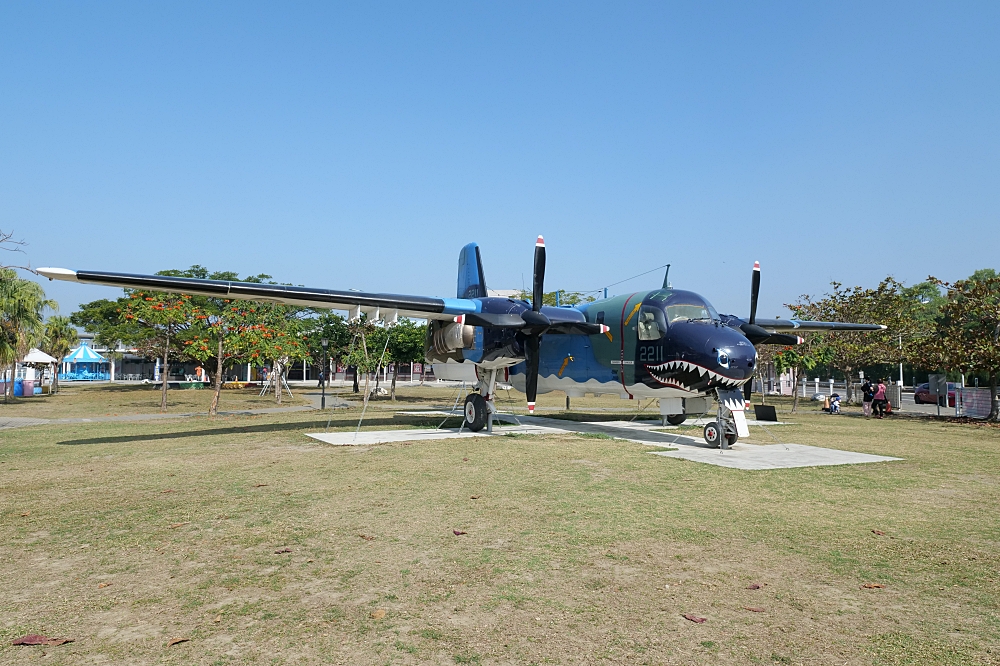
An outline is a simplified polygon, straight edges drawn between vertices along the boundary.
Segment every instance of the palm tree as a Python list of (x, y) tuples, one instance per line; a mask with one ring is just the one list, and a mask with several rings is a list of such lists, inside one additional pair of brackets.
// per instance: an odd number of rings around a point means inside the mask
[(13, 373), (16, 362), (26, 354), (32, 345), (41, 342), (44, 332), (42, 313), (46, 308), (53, 309), (57, 307), (55, 302), (46, 298), (43, 290), (38, 283), (19, 278), (15, 270), (8, 268), (0, 268), (0, 366), (6, 368), (11, 380), (7, 382), (5, 398), (13, 395)]
[[(45, 324), (45, 335), (42, 350), (60, 361), (78, 344), (78, 331), (71, 323), (69, 317), (59, 316), (51, 316)], [(58, 392), (58, 367), (53, 377), (53, 392)]]

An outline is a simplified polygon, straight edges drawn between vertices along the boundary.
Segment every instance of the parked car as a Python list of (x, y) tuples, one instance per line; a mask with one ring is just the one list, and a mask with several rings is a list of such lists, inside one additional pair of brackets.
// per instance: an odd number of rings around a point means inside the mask
[[(929, 392), (929, 383), (923, 383), (916, 388), (914, 394), (914, 402), (917, 404), (937, 404), (937, 397)], [(948, 382), (948, 407), (955, 407), (955, 393), (956, 383)]]

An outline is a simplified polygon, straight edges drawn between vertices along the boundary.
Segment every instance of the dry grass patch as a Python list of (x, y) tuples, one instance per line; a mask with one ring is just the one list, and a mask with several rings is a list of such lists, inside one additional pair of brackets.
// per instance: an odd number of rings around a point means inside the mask
[[(999, 432), (926, 421), (882, 421), (804, 414), (777, 432), (790, 441), (899, 456), (905, 461), (870, 465), (747, 472), (652, 456), (646, 447), (621, 441), (572, 436), (480, 438), (354, 448), (321, 446), (302, 434), (324, 428), (327, 418), (311, 413), (174, 422), (49, 425), (0, 433), (0, 608), (0, 662), (17, 663), (44, 658), (50, 663), (343, 663), (348, 664), (715, 663), (981, 664), (997, 662)], [(53, 648), (11, 647), (10, 640), (27, 632), (72, 637), (76, 642)], [(440, 421), (377, 413), (379, 427), (433, 426)], [(335, 413), (332, 428), (352, 429), (359, 410)], [(708, 618), (697, 625), (682, 614)]]

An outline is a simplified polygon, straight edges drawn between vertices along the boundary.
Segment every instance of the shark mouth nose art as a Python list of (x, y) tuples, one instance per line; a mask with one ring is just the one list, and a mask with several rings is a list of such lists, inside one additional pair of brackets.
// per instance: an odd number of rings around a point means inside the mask
[(746, 379), (734, 379), (694, 363), (680, 360), (676, 360), (654, 365), (646, 364), (645, 368), (656, 381), (666, 386), (693, 391), (697, 390), (695, 385), (703, 385), (707, 383), (716, 386), (735, 388), (745, 383)]

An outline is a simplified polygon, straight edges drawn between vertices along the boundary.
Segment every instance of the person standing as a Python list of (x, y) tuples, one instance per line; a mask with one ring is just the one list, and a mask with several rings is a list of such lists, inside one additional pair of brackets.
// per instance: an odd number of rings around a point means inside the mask
[(870, 381), (871, 380), (866, 379), (861, 388), (863, 396), (863, 411), (865, 418), (870, 418), (872, 414), (872, 404), (874, 397), (875, 390)]
[(886, 402), (886, 387), (883, 380), (880, 379), (873, 397), (873, 407), (878, 414), (877, 418), (882, 419), (884, 415)]

